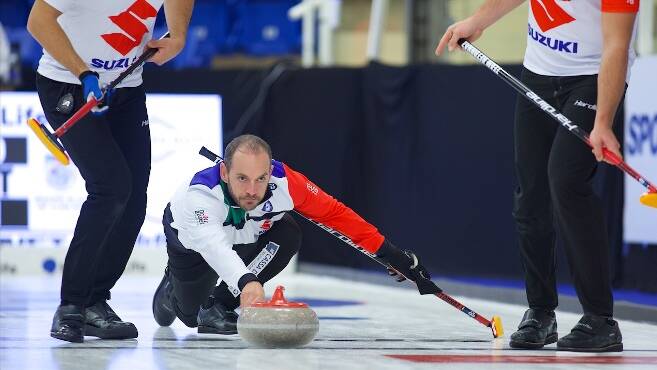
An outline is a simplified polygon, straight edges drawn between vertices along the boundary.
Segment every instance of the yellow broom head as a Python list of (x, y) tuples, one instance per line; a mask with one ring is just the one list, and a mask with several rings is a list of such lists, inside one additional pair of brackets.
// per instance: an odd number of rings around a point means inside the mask
[(48, 132), (46, 128), (42, 125), (34, 118), (30, 118), (27, 122), (28, 125), (39, 139), (53, 156), (61, 163), (64, 165), (68, 165), (70, 162), (69, 158), (64, 149), (53, 135)]
[(645, 205), (648, 206), (652, 207), (657, 208), (657, 192), (647, 192), (643, 194), (642, 194), (640, 198), (640, 202)]
[(501, 337), (505, 334), (504, 333), (501, 317), (496, 315), (492, 317), (491, 324), (491, 328), (493, 332), (493, 334), (495, 338)]

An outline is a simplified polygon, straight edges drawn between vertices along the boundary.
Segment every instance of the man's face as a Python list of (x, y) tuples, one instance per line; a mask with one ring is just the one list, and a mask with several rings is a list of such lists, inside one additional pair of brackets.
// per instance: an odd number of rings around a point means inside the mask
[(223, 162), (220, 167), (220, 172), (222, 180), (227, 183), (230, 194), (240, 207), (247, 211), (253, 210), (263, 199), (267, 189), (271, 174), (271, 163), (268, 154), (263, 150), (257, 153), (251, 153), (242, 151), (238, 149), (233, 156), (230, 172)]

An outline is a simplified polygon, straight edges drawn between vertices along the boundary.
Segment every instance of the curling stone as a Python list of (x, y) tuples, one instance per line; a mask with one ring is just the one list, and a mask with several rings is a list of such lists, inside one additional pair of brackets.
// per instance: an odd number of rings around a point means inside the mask
[(242, 308), (237, 324), (238, 333), (247, 343), (260, 348), (296, 348), (307, 344), (313, 340), (319, 329), (319, 322), (316, 314), (307, 304), (298, 302), (288, 302), (283, 295), (284, 287), (278, 285), (270, 302), (259, 302), (247, 307)]

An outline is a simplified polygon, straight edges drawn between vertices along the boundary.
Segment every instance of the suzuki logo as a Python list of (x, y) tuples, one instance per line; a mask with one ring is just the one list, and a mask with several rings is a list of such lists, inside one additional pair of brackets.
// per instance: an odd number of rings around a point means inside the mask
[(544, 32), (549, 30), (574, 21), (576, 19), (571, 16), (556, 3), (556, 0), (531, 0), (530, 4), (532, 13), (540, 29)]
[(157, 10), (145, 0), (137, 0), (126, 10), (116, 15), (108, 17), (110, 20), (126, 33), (108, 33), (100, 36), (113, 48), (124, 56), (140, 44), (143, 36), (149, 31), (142, 21), (157, 15)]

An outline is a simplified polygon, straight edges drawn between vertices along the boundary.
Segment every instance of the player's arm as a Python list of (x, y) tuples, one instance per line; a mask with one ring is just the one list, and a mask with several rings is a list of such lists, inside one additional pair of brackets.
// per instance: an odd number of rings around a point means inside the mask
[(483, 31), (502, 17), (507, 14), (525, 1), (523, 0), (487, 0), (473, 15), (463, 20), (449, 26), (436, 47), (435, 54), (440, 56), (446, 46), (452, 51), (458, 48), (458, 40), (464, 38), (471, 42), (475, 41), (482, 35)]
[(379, 233), (376, 227), (366, 221), (351, 209), (328, 194), (302, 174), (283, 164), (279, 164), (284, 168), (285, 175), (288, 181), (288, 188), (293, 201), (295, 210), (307, 217), (323, 224), (337, 231), (351, 239), (356, 245), (363, 249), (388, 266), (393, 267), (388, 271), (399, 281), (403, 281), (405, 277), (415, 281), (421, 294), (435, 293), (439, 291), (436, 285), (430, 282), (430, 276), (426, 269), (421, 265), (417, 257), (413, 252), (406, 250), (401, 250)]
[(159, 40), (155, 39), (150, 41), (147, 46), (151, 48), (157, 48), (158, 52), (149, 61), (161, 65), (173, 58), (184, 48), (189, 24), (193, 9), (194, 4), (194, 0), (164, 0), (164, 8), (167, 26), (171, 37)]
[(369, 253), (375, 253), (383, 243), (384, 238), (375, 227), (366, 221), (351, 209), (328, 194), (302, 174), (279, 162), (284, 170), (288, 183), (288, 189), (296, 210), (303, 215), (334, 229), (345, 235)]
[(179, 226), (178, 233), (179, 239), (184, 246), (199, 253), (213, 270), (230, 286), (239, 288), (244, 294), (241, 298), (241, 303), (247, 305), (256, 301), (264, 300), (264, 291), (255, 274), (248, 270), (243, 261), (233, 249), (232, 242), (226, 233), (222, 225), (226, 217), (225, 208), (211, 194), (199, 189), (189, 189), (184, 205), (183, 221), (175, 220)]
[(62, 13), (64, 6), (67, 2), (61, 1), (55, 1), (49, 2), (58, 6), (58, 9), (43, 0), (36, 0), (30, 12), (27, 24), (27, 29), (30, 33), (51, 56), (76, 76), (80, 76), (85, 71), (90, 69), (75, 50), (70, 41), (57, 21), (57, 19)]
[(594, 126), (590, 138), (597, 161), (603, 160), (602, 147), (606, 148), (621, 158), (620, 146), (612, 130), (614, 117), (624, 92), (626, 75), (628, 64), (628, 51), (632, 37), (639, 0), (629, 6), (626, 1), (614, 0), (603, 0), (601, 21), (603, 40), (603, 48), (598, 78), (597, 101), (597, 108)]

